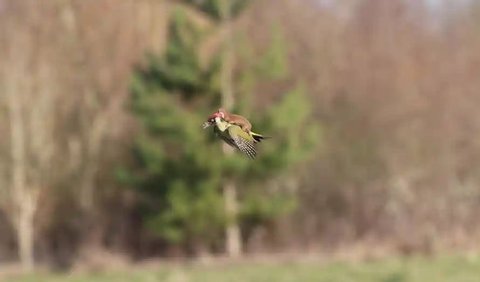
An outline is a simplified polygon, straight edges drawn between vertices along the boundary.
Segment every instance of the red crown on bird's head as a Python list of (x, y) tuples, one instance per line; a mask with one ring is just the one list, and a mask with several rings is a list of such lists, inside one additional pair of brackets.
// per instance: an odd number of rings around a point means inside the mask
[(217, 112), (218, 116), (224, 119), (226, 115), (226, 111), (222, 108), (220, 108)]

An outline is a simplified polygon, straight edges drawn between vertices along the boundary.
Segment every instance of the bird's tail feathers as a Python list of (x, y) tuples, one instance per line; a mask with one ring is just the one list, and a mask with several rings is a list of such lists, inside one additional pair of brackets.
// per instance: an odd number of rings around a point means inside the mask
[(251, 131), (251, 136), (254, 138), (255, 142), (260, 142), (264, 139), (272, 138), (270, 137), (265, 136), (252, 132)]

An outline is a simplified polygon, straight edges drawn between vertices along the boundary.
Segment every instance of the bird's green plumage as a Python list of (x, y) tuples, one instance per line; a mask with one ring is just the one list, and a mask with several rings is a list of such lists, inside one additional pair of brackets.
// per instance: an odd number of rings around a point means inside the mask
[(215, 118), (215, 126), (214, 130), (220, 138), (233, 147), (234, 147), (246, 154), (251, 158), (255, 158), (256, 154), (256, 150), (255, 145), (256, 140), (253, 136), (246, 132), (242, 130), (242, 128), (237, 125), (231, 124), (219, 118)]

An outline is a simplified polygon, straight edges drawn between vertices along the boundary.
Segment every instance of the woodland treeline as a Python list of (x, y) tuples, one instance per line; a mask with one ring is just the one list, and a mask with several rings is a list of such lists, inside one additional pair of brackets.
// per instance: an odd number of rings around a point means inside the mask
[[(133, 261), (155, 257), (159, 258), (288, 253), (330, 254), (343, 251), (368, 255), (426, 253), (478, 249), (480, 200), (480, 6), (474, 1), (346, 0), (342, 1), (238, 0), (225, 1), (109, 0), (22, 0), (0, 0), (0, 157), (0, 265), (20, 261), (26, 270), (38, 264), (67, 268), (96, 261), (100, 257), (113, 260), (120, 257)], [(222, 147), (211, 132), (200, 129), (205, 117), (221, 105), (250, 117), (257, 131), (273, 137), (260, 145), (260, 157), (253, 162)]]

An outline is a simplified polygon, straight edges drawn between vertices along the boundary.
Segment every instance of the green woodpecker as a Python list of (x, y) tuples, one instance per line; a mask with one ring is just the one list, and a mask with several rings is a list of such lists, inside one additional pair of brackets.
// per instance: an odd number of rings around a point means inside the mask
[(228, 122), (224, 119), (225, 115), (220, 110), (209, 116), (207, 121), (203, 125), (204, 129), (210, 126), (215, 125), (214, 130), (219, 137), (225, 142), (235, 148), (241, 151), (251, 158), (255, 158), (257, 151), (256, 153), (255, 143), (259, 142), (266, 137), (259, 134), (252, 132), (250, 123), (244, 118), (240, 116), (244, 121), (239, 121), (245, 124), (244, 120), (250, 125), (245, 127), (237, 122)]
[(223, 120), (229, 123), (234, 125), (238, 125), (243, 130), (250, 135), (255, 139), (255, 143), (262, 141), (260, 140), (267, 138), (251, 131), (252, 127), (251, 123), (244, 117), (240, 115), (234, 114), (228, 112), (222, 108), (221, 107), (218, 111), (209, 116), (208, 120), (212, 120), (216, 117), (220, 117)]

